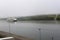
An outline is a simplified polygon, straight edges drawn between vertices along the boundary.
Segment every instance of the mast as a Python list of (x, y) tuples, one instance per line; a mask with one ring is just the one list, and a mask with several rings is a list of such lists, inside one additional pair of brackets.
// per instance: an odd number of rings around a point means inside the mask
[(51, 40), (54, 40), (53, 32), (50, 34), (52, 35)]
[(41, 28), (38, 29), (40, 33), (40, 37), (39, 40), (41, 40)]
[(55, 19), (56, 25), (57, 23), (57, 18), (58, 14), (56, 14)]

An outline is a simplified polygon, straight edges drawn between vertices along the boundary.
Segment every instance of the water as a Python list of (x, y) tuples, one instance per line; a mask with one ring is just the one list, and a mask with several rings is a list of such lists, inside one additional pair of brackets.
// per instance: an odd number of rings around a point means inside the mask
[[(9, 24), (10, 26), (10, 33), (16, 34), (22, 36), (36, 40), (40, 40), (41, 37), (41, 40), (52, 40), (52, 35), (53, 37), (53, 39), (56, 40), (60, 40), (60, 24), (53, 23), (49, 23), (49, 20), (48, 23), (43, 22), (45, 23), (35, 22), (31, 22), (33, 21), (29, 22), (24, 21), (26, 22), (19, 21), (21, 22), (11, 23), (9, 23), (4, 21), (0, 21), (0, 31), (4, 31), (9, 32)], [(39, 29), (40, 29), (40, 30), (39, 31)]]

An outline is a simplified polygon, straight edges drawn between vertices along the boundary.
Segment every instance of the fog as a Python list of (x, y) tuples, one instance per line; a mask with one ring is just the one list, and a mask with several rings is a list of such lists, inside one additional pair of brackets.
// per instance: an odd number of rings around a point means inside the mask
[(60, 5), (60, 0), (0, 0), (0, 17), (7, 17), (20, 16), (26, 16), (37, 15), (50, 14), (59, 14), (60, 12), (60, 7), (59, 3)]

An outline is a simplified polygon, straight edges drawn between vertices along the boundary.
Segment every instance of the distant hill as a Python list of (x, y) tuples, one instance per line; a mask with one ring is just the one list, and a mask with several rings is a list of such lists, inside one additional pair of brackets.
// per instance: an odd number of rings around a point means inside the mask
[(33, 20), (37, 21), (44, 20), (55, 20), (55, 17), (57, 20), (60, 20), (60, 15), (57, 16), (57, 19), (56, 16), (57, 15), (52, 14), (54, 15), (38, 15), (32, 16), (20, 17), (16, 18), (20, 21), (29, 21)]
[(6, 20), (8, 18), (0, 18), (0, 20)]

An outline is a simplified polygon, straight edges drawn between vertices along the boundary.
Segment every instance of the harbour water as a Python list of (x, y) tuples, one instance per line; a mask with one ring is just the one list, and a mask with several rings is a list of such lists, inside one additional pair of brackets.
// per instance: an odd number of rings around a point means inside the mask
[(56, 23), (53, 21), (53, 23), (50, 23), (49, 20), (47, 24), (47, 22), (41, 22), (33, 21), (35, 22), (30, 21), (32, 22), (28, 21), (30, 22), (26, 21), (22, 21), (14, 23), (10, 23), (6, 21), (0, 21), (0, 31), (2, 31), (9, 32), (9, 28), (10, 26), (10, 33), (11, 33), (25, 37), (30, 38), (36, 40), (52, 40), (52, 36), (53, 38), (53, 40), (60, 40), (60, 24)]

